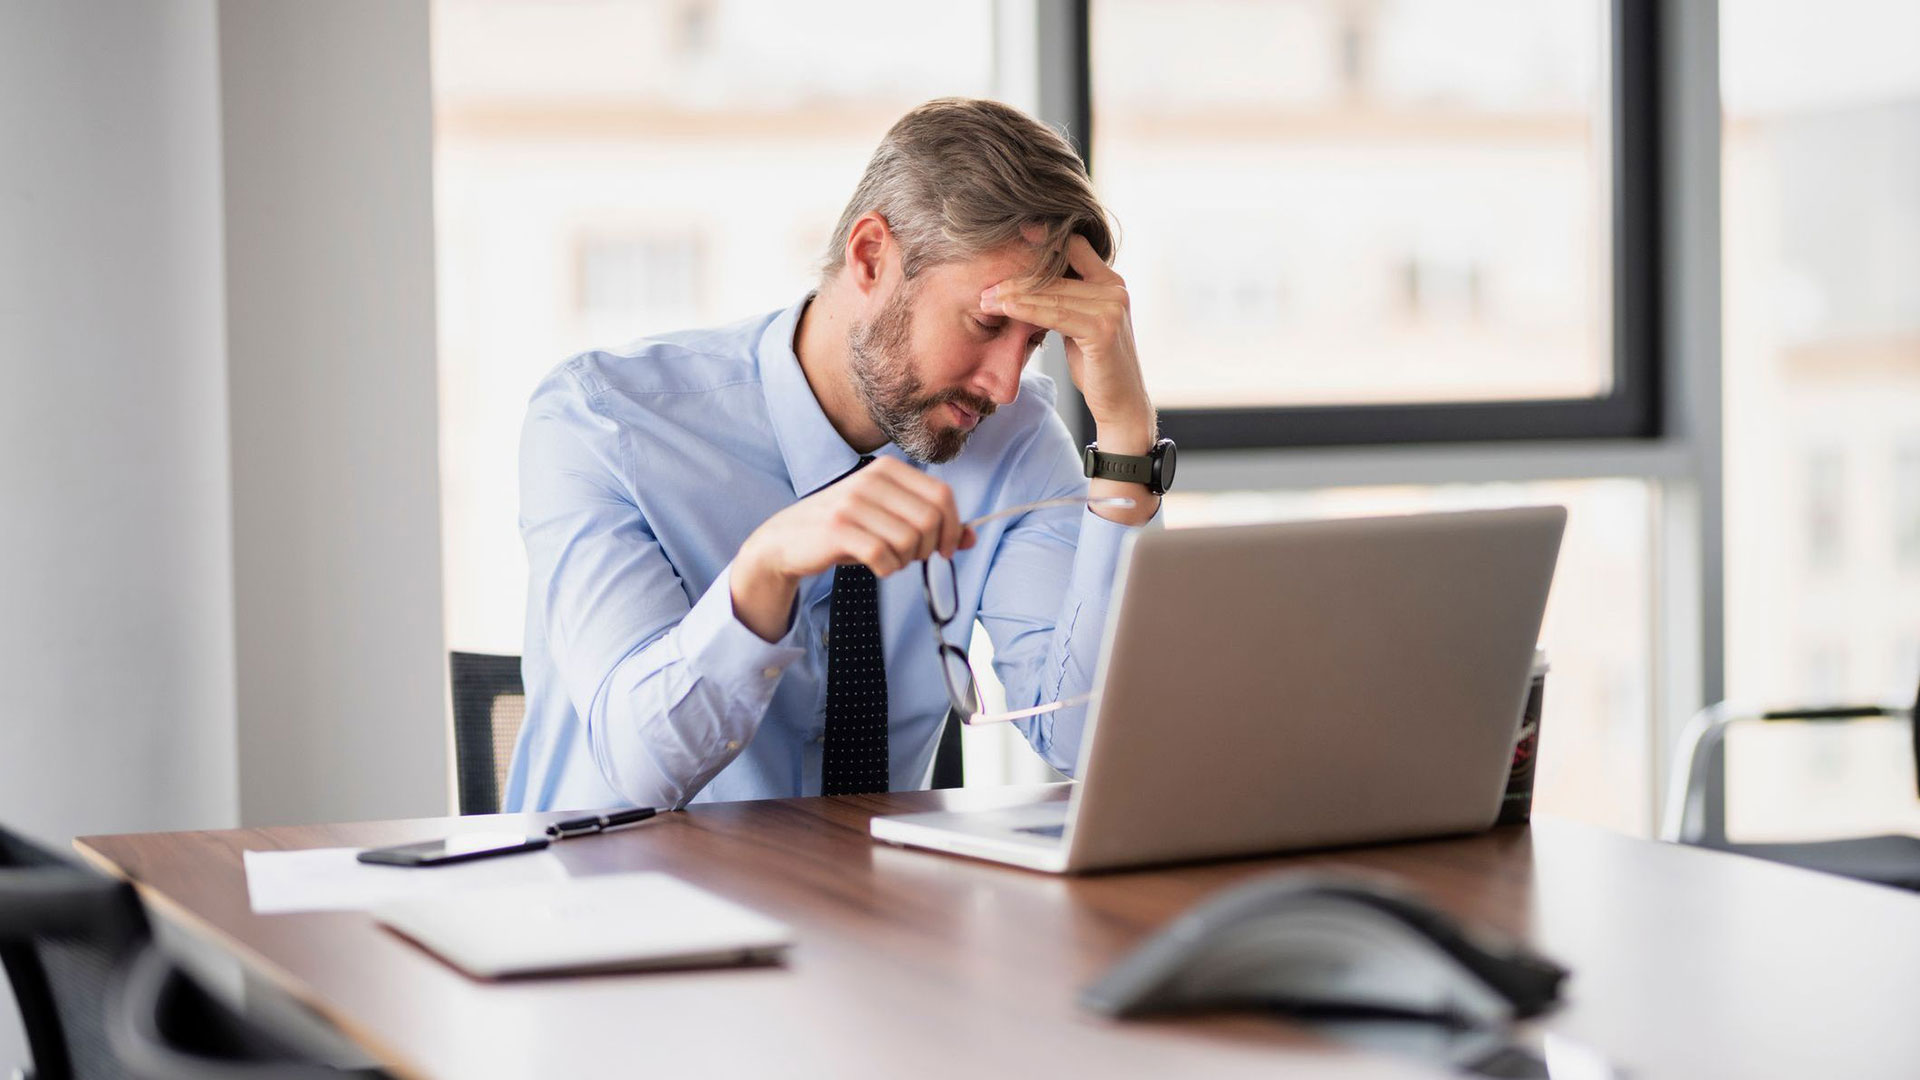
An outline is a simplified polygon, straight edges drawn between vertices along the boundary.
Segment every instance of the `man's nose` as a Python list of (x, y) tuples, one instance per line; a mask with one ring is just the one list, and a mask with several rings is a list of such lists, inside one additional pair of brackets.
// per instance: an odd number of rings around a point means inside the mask
[(976, 372), (975, 387), (997, 405), (1003, 407), (1012, 403), (1018, 395), (1020, 378), (1028, 355), (1025, 340), (1008, 335), (1008, 340), (996, 343)]

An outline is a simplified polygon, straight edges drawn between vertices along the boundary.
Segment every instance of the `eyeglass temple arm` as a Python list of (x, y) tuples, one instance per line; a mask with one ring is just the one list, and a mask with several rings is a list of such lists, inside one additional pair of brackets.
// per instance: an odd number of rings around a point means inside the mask
[(995, 713), (976, 714), (963, 717), (963, 723), (972, 726), (1007, 722), (1028, 718), (1085, 703), (1091, 699), (1091, 694), (1080, 694), (1049, 703), (1024, 709)]
[(1136, 501), (1126, 497), (1085, 498), (1078, 496), (1064, 496), (1005, 508), (964, 522), (963, 527), (972, 528), (997, 519), (1049, 508), (1084, 505), (1089, 507), (1130, 508), (1136, 505)]

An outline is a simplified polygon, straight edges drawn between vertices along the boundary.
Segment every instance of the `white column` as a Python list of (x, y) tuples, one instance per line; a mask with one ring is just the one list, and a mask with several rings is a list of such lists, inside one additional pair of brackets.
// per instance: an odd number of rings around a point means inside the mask
[(220, 141), (213, 6), (206, 0), (125, 5), (29, 0), (0, 7), (0, 509), (0, 821), (63, 846), (76, 833), (231, 825), (235, 819), (232, 595), (220, 228)]
[(448, 809), (437, 437), (431, 115), (427, 4), (388, 0), (225, 0), (219, 7), (220, 75), (224, 130), (225, 217), (241, 817), (248, 825), (441, 814)]
[[(234, 740), (232, 593), (220, 226), (220, 132), (213, 0), (112, 4), (60, 0), (0, 2), (0, 821), (59, 849), (76, 833), (229, 826), (237, 821)], [(6, 981), (0, 978), (0, 1073), (25, 1062), (26, 1050)]]

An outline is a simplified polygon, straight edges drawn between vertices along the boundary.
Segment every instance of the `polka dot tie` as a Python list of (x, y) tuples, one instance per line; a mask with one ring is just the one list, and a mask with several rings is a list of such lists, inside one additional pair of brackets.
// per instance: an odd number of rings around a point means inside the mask
[[(837, 566), (831, 592), (822, 789), (827, 796), (889, 791), (888, 736), (888, 699), (879, 620), (877, 577), (865, 565)], [(873, 456), (864, 456), (853, 472), (874, 461)]]

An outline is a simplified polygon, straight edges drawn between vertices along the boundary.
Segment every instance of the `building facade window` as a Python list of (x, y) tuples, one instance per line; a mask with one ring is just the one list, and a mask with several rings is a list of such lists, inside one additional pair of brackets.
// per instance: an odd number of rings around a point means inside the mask
[(1900, 567), (1909, 574), (1920, 571), (1920, 441), (1898, 447), (1893, 464), (1892, 502), (1891, 507), (1894, 518), (1894, 537), (1895, 557)]

